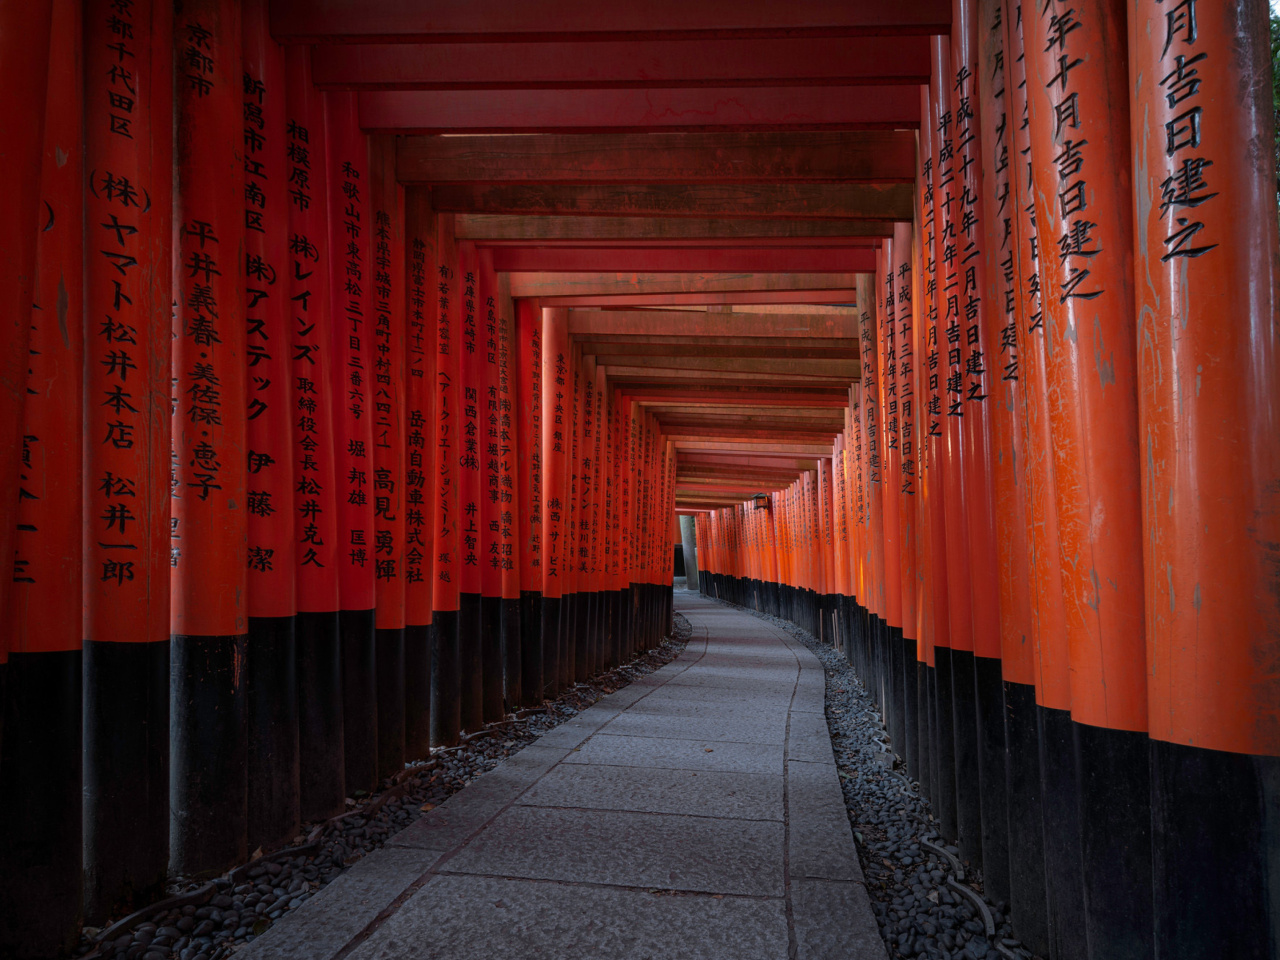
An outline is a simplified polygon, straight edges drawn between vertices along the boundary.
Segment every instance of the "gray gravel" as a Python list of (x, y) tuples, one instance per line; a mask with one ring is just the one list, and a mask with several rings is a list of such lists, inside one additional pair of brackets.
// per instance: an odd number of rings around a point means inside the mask
[[(85, 928), (76, 956), (149, 960), (220, 960), (265, 932), (276, 919), (298, 906), (360, 859), (473, 780), (605, 696), (654, 671), (679, 656), (692, 633), (687, 620), (676, 613), (674, 635), (627, 664), (573, 687), (558, 699), (489, 727), (489, 733), (458, 747), (432, 751), (432, 756), (407, 767), (401, 781), (372, 796), (347, 799), (347, 814), (335, 822), (309, 825), (294, 843), (309, 848), (293, 856), (286, 850), (229, 872), (211, 883), (178, 877), (168, 886), (170, 896), (206, 890), (200, 901), (149, 915), (107, 940), (100, 930)], [(318, 850), (310, 850), (310, 842), (318, 842)]]
[(1033, 957), (1016, 939), (1007, 916), (1008, 904), (988, 902), (982, 895), (981, 877), (966, 860), (962, 863), (967, 889), (983, 900), (996, 930), (989, 937), (984, 917), (969, 897), (956, 888), (957, 877), (949, 861), (921, 845), (923, 840), (942, 848), (958, 859), (959, 849), (939, 835), (927, 801), (920, 795), (918, 783), (907, 778), (903, 761), (892, 752), (889, 736), (872, 699), (844, 656), (791, 622), (746, 609), (808, 647), (822, 662), (826, 678), (826, 714), (844, 797), (874, 913), (890, 957), (978, 960)]

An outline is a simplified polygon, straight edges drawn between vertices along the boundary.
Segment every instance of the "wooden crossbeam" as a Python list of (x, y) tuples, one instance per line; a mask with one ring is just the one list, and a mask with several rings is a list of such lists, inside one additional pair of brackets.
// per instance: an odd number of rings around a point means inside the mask
[(494, 242), (499, 241), (615, 242), (696, 240), (723, 241), (737, 240), (806, 241), (811, 238), (862, 240), (874, 241), (892, 235), (893, 223), (887, 220), (755, 219), (714, 219), (683, 217), (514, 215), (459, 212), (456, 216), (456, 236), (460, 239)]
[(400, 138), (397, 150), (397, 177), (401, 182), (431, 184), (464, 183), (637, 184), (840, 182), (912, 183), (915, 176), (915, 134), (909, 131), (829, 131), (780, 133), (756, 132), (616, 134), (612, 135), (418, 136)]

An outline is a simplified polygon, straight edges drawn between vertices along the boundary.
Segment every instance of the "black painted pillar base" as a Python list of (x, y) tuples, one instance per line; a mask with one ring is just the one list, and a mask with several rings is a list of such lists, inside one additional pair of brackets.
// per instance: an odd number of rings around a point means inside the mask
[(594, 641), (591, 625), (593, 595), (589, 592), (583, 591), (576, 595), (574, 627), (572, 632), (574, 637), (574, 677), (577, 682), (586, 682), (591, 676), (591, 647)]
[(86, 921), (94, 924), (151, 901), (163, 893), (168, 867), (169, 843), (169, 639), (148, 643), (125, 643), (86, 641), (84, 651), (84, 876)]
[(248, 819), (247, 824), (247, 847), (252, 851), (261, 848), (265, 853), (282, 847), (296, 836), (300, 823), (297, 672), (294, 617), (250, 618), (246, 658)]
[(905, 759), (908, 776), (918, 781), (920, 777), (920, 760), (921, 750), (919, 734), (919, 713), (920, 707), (916, 653), (916, 641), (902, 636), (899, 641), (902, 648), (902, 659), (903, 667), (901, 681), (903, 693), (905, 727), (904, 736)]
[(1150, 752), (1155, 954), (1162, 960), (1186, 960), (1202, 957), (1260, 960), (1280, 956), (1280, 758), (1231, 753), (1150, 740)]
[(1088, 956), (1084, 905), (1080, 799), (1075, 758), (1075, 735), (1069, 711), (1038, 707), (1041, 756), (1042, 800), (1049, 937), (1049, 954), (1052, 960), (1083, 960)]
[(502, 651), (502, 598), (498, 596), (482, 596), (480, 600), (480, 632), (478, 640), (481, 652), (482, 668), (482, 718), (484, 723), (493, 723), (501, 720), (504, 715), (504, 667)]
[(933, 804), (939, 830), (944, 837), (955, 839), (958, 833), (952, 665), (953, 651), (948, 647), (935, 645), (935, 712), (934, 753), (937, 759), (937, 777)]
[(460, 721), (462, 730), (469, 733), (475, 732), (483, 728), (483, 668), (481, 630), (481, 599), (479, 593), (460, 593), (457, 618), (460, 688)]
[(618, 641), (616, 627), (618, 593), (612, 589), (600, 592), (601, 602), (600, 618), (601, 670), (608, 671), (616, 668), (619, 664)]
[(171, 720), (170, 865), (172, 872), (192, 876), (214, 875), (247, 859), (247, 701), (243, 672), (248, 637), (242, 636), (199, 636), (177, 635), (171, 636), (170, 713)]
[(1034, 686), (1004, 681), (1006, 743), (1008, 752), (1006, 766), (1009, 829), (1010, 913), (1015, 935), (1037, 955), (1048, 956), (1049, 946), (1046, 889), (1043, 815), (1041, 793), (1040, 751)]
[[(618, 606), (616, 612), (615, 625), (618, 635), (618, 646), (620, 663), (628, 663), (633, 657), (632, 623), (630, 618), (631, 602), (629, 587), (623, 587), (618, 592)], [(710, 586), (710, 575), (708, 575), (708, 585)]]
[(345, 790), (353, 797), (362, 791), (368, 793), (377, 790), (377, 705), (378, 687), (375, 634), (375, 610), (340, 610), (339, 617), (342, 669)]
[(429, 756), (431, 703), (431, 671), (430, 660), (435, 624), (406, 626), (404, 633), (404, 663), (405, 759), (410, 762), (424, 760)]
[(1117, 730), (1075, 723), (1077, 773), (1080, 790), (1085, 908), (1090, 960), (1148, 960), (1154, 956), (1152, 933), (1151, 801), (1148, 739), (1145, 733)]
[(459, 630), (458, 611), (435, 611), (432, 616), (434, 628), (430, 650), (431, 711), (430, 718), (430, 738), (432, 747), (455, 746), (458, 742), (461, 729), (461, 679), (459, 671)]
[(514, 713), (523, 707), (523, 677), (522, 604), (520, 598), (499, 598), (499, 626), (502, 669), (502, 699), (504, 713)]
[(561, 622), (564, 602), (562, 597), (551, 597), (543, 596), (541, 602), (541, 629), (543, 658), (542, 663), (542, 698), (555, 700), (561, 692), (560, 642)]
[(560, 629), (560, 688), (562, 692), (571, 688), (580, 678), (577, 671), (577, 656), (580, 643), (578, 628), (580, 612), (581, 595), (575, 592), (567, 594), (563, 597)]
[(375, 636), (375, 652), (377, 687), (376, 711), (377, 721), (377, 780), (382, 781), (404, 770), (406, 737), (405, 694), (405, 632), (403, 628), (376, 629)]
[(979, 775), (981, 795), (982, 847), (984, 891), (992, 902), (1009, 902), (1010, 884), (1004, 694), (1001, 659), (974, 656)]
[(299, 708), (299, 763), (300, 815), (303, 822), (326, 819), (344, 811), (346, 794), (344, 752), (342, 676), (337, 612), (300, 612), (295, 618), (298, 704)]
[(934, 745), (932, 737), (933, 721), (933, 705), (932, 668), (923, 662), (917, 662), (917, 709), (918, 781), (922, 795), (931, 803), (934, 795), (934, 771), (936, 766), (933, 756)]
[(522, 591), (520, 601), (521, 687), (521, 707), (531, 707), (540, 703), (543, 696), (543, 667), (544, 659), (542, 635), (543, 615), (543, 598), (539, 591)]
[(0, 790), (0, 865), (0, 957), (37, 958), (69, 954), (78, 941), (81, 910), (82, 856), (82, 654), (80, 650), (50, 652), (14, 653), (5, 669), (13, 683), (3, 703), (3, 725), (0, 729), (0, 768), (7, 788)]
[(952, 649), (951, 656), (953, 711), (954, 756), (957, 804), (957, 827), (956, 842), (962, 857), (968, 859), (977, 869), (982, 870), (982, 821), (975, 674), (975, 658), (973, 652)]

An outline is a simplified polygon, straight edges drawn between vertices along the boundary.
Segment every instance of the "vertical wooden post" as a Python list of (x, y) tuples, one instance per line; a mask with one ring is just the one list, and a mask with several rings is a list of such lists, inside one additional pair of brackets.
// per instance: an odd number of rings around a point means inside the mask
[(519, 556), (519, 518), (522, 514), (523, 492), (522, 475), (526, 463), (519, 457), (518, 442), (522, 421), (515, 412), (521, 401), (519, 390), (519, 359), (515, 334), (513, 304), (510, 296), (509, 275), (497, 276), (494, 290), (498, 349), (498, 427), (497, 431), (498, 491), (497, 517), (499, 525), (500, 575), (500, 638), (503, 662), (503, 692), (505, 712), (515, 712), (523, 706), (523, 638), (525, 628), (521, 607), (522, 568)]
[(375, 574), (375, 660), (377, 673), (378, 777), (380, 781), (401, 771), (406, 758), (406, 663), (406, 632), (406, 468), (406, 339), (412, 332), (406, 322), (406, 282), (404, 189), (395, 179), (395, 141), (384, 136), (371, 139), (368, 189), (371, 218), (369, 229), (370, 260), (363, 276), (369, 293), (371, 384), (374, 530), (373, 535), (373, 563)]
[(459, 463), (464, 451), (464, 422), (461, 395), (463, 344), (460, 301), (462, 292), (453, 215), (443, 214), (437, 217), (435, 297), (436, 312), (435, 455), (435, 483), (428, 488), (433, 490), (433, 601), (434, 645), (431, 656), (431, 746), (455, 745), (462, 729), (459, 612), (459, 591), (462, 567), (460, 530), (464, 520), (461, 514)]
[[(1069, 710), (1070, 700), (1050, 424), (1046, 345), (1041, 298), (1040, 261), (1031, 170), (1032, 160), (1022, 5), (1016, 4), (1008, 16), (1008, 53), (1015, 153), (1012, 181), (1017, 215), (1018, 275), (1019, 373), (1024, 400), (1021, 429), (1025, 436), (1021, 479), (1026, 488), (1027, 559), (1030, 581), (1030, 632), (1033, 655), (1034, 701), (1015, 685), (1006, 685), (1006, 734), (1009, 752), (1011, 879), (1011, 912), (1025, 942), (1043, 956), (1049, 954), (1049, 902), (1072, 888), (1070, 884), (1048, 883), (1046, 872), (1049, 837), (1069, 836), (1068, 825), (1044, 818), (1042, 761), (1047, 757), (1043, 718), (1044, 710)], [(1073, 847), (1078, 860), (1078, 828)]]
[(566, 535), (567, 514), (565, 492), (567, 488), (566, 466), (572, 435), (572, 395), (569, 345), (567, 327), (567, 311), (562, 308), (542, 308), (542, 448), (543, 492), (545, 507), (543, 522), (544, 551), (542, 605), (543, 667), (543, 694), (553, 699), (561, 690), (561, 656), (560, 641), (564, 603), (563, 594), (565, 579), (563, 542)]
[(431, 731), (432, 660), (437, 643), (433, 616), (435, 539), (436, 455), (437, 336), (435, 323), (437, 300), (436, 222), (426, 190), (404, 190), (404, 239), (402, 275), (407, 283), (403, 319), (406, 328), (405, 351), (404, 469), (405, 711), (405, 751), (407, 759), (425, 759), (429, 754)]
[[(117, 11), (106, 1), (89, 4), (84, 11), (86, 249), (94, 249), (85, 266), (85, 464), (84, 569), (86, 618), (84, 658), (85, 905), (91, 923), (151, 897), (162, 889), (168, 863), (170, 506), (169, 487), (172, 309), (172, 123), (173, 99), (171, 7), (164, 3), (136, 2), (126, 20), (131, 37), (122, 38), (113, 31)], [(117, 391), (129, 394), (130, 409), (106, 404)], [(122, 96), (132, 103), (129, 112), (115, 106)]]
[(521, 298), (515, 302), (515, 330), (517, 365), (517, 408), (519, 412), (517, 439), (520, 510), (518, 514), (518, 531), (521, 593), (521, 658), (523, 706), (531, 706), (543, 700), (543, 683), (542, 599), (545, 559), (542, 439), (544, 414), (542, 404), (542, 372), (543, 368), (542, 321), (540, 310), (531, 300)]
[(269, 35), (265, 0), (245, 2), (242, 14), (244, 76), (242, 94), (245, 192), (242, 200), (245, 235), (243, 278), (245, 290), (246, 435), (247, 577), (249, 632), (246, 653), (248, 820), (247, 843), (249, 850), (278, 848), (296, 835), (299, 823), (298, 705), (295, 624), (297, 601), (293, 555), (296, 533), (292, 503), (294, 484), (289, 333), (288, 226), (284, 52)]
[[(1143, 599), (1129, 584), (1143, 560), (1137, 402), (1136, 336), (1132, 263), (1133, 239), (1128, 109), (1124, 11), (1120, 0), (1095, 0), (1070, 7), (1058, 2), (1042, 5), (1025, 22), (1030, 130), (1037, 225), (1045, 242), (1040, 267), (1046, 333), (1059, 534), (1071, 676), (1071, 723), (1060, 731), (1064, 750), (1074, 757), (1081, 833), (1084, 914), (1080, 924), (1068, 915), (1056, 931), (1065, 955), (1081, 954), (1086, 944), (1113, 943), (1134, 951), (1149, 951), (1151, 922), (1146, 668)], [(1045, 790), (1046, 817), (1069, 822), (1056, 803), (1071, 802), (1068, 791)]]
[(245, 252), (244, 195), (242, 35), (239, 4), (220, 0), (197, 0), (183, 5), (174, 22), (175, 73), (175, 224), (173, 377), (175, 383), (171, 490), (174, 544), (172, 561), (170, 866), (177, 873), (217, 872), (247, 857), (246, 704), (243, 667), (248, 633), (246, 468), (247, 436), (245, 289), (240, 268)]
[(48, 95), (44, 118), (39, 184), (22, 185), (41, 201), (44, 216), (39, 227), (12, 228), (23, 238), (36, 237), (33, 298), (25, 318), (30, 334), (25, 380), (20, 453), (9, 458), (18, 462), (13, 574), (0, 582), (9, 593), (8, 646), (8, 690), (1, 681), (0, 768), (9, 787), (0, 796), (0, 892), (0, 952), (18, 957), (67, 954), (76, 942), (81, 911), (82, 855), (82, 674), (83, 606), (70, 601), (83, 590), (84, 435), (84, 210), (82, 28), (80, 3), (58, 0), (48, 51)]
[(496, 275), (493, 269), (491, 250), (480, 250), (477, 257), (476, 295), (477, 329), (476, 354), (481, 362), (478, 401), (478, 450), (481, 486), (479, 497), (481, 617), (479, 639), (483, 671), (482, 716), (485, 723), (501, 720), (504, 714), (504, 669), (502, 639), (502, 530), (499, 520), (500, 508), (499, 422), (500, 414), (499, 381), (499, 325)]
[(459, 582), (458, 619), (461, 689), (461, 721), (463, 730), (474, 733), (483, 727), (483, 690), (486, 665), (484, 661), (481, 615), (482, 520), (481, 421), (484, 359), (477, 311), (478, 261), (474, 243), (464, 241), (457, 244), (458, 268), (458, 296), (460, 303), (460, 433), (458, 453), (459, 529)]
[(1211, 952), (1242, 957), (1263, 956), (1280, 938), (1275, 852), (1279, 836), (1275, 818), (1280, 780), (1280, 674), (1276, 669), (1280, 614), (1277, 592), (1277, 545), (1280, 541), (1280, 403), (1273, 109), (1268, 98), (1267, 10), (1264, 4), (1154, 3), (1127, 3), (1130, 105), (1136, 218), (1135, 261), (1143, 539), (1149, 688), (1155, 956), (1180, 958)]
[[(303, 821), (334, 816), (345, 808), (341, 649), (339, 635), (337, 480), (334, 455), (331, 322), (326, 127), (322, 98), (311, 84), (309, 51), (299, 46), (285, 49), (286, 97), (286, 192), (289, 199), (289, 246), (290, 344), (292, 371), (295, 553), (298, 614), (296, 621), (297, 681), (299, 704), (300, 806)], [(249, 472), (265, 460), (249, 461)]]

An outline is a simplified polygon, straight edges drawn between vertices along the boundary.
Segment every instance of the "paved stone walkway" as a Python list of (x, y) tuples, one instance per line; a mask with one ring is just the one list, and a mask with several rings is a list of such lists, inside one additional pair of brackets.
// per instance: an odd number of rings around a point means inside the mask
[(863, 884), (824, 719), (824, 674), (814, 655), (755, 618), (680, 590), (674, 604), (692, 623), (693, 637), (681, 657), (551, 731), (397, 835), (237, 954), (241, 960), (346, 958), (353, 960), (614, 960), (714, 960), (881, 960), (886, 956)]

